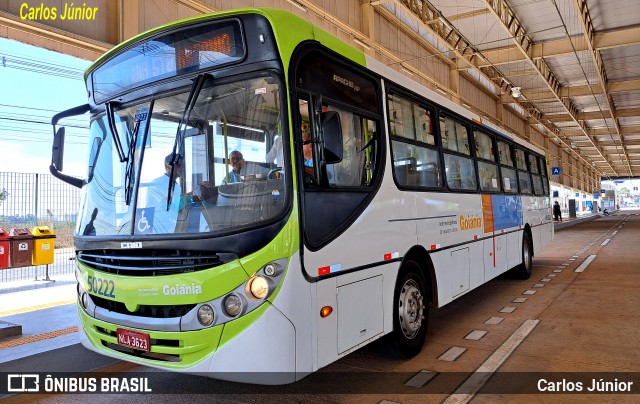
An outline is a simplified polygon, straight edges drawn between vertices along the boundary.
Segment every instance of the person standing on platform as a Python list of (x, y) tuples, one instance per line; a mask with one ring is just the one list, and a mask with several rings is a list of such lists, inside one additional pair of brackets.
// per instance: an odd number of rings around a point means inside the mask
[(561, 213), (561, 209), (559, 203), (556, 201), (553, 206), (553, 212), (554, 220), (557, 221), (562, 221)]

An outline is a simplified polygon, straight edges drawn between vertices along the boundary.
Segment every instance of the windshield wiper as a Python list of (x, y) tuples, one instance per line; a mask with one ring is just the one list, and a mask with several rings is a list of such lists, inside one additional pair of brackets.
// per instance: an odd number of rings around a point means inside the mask
[(117, 131), (115, 123), (115, 117), (113, 109), (113, 102), (106, 103), (107, 121), (114, 141), (115, 147), (119, 157), (121, 163), (127, 161), (127, 157), (125, 155), (120, 138)]
[(131, 197), (133, 189), (133, 175), (135, 147), (136, 147), (139, 130), (141, 123), (142, 119), (138, 118), (135, 120), (133, 132), (129, 138), (128, 147), (128, 154), (126, 158), (127, 164), (125, 170), (125, 178), (124, 182), (125, 190), (125, 203), (128, 207), (131, 201)]
[[(179, 160), (184, 137), (191, 113), (196, 103), (198, 94), (202, 88), (204, 81), (212, 76), (208, 74), (200, 74), (195, 79), (191, 87), (182, 116), (177, 128), (176, 137), (172, 152), (172, 158), (169, 163), (170, 167), (169, 181), (167, 195), (167, 212), (171, 204), (173, 191), (175, 186), (174, 175), (175, 166)], [(181, 150), (177, 150), (179, 145)]]

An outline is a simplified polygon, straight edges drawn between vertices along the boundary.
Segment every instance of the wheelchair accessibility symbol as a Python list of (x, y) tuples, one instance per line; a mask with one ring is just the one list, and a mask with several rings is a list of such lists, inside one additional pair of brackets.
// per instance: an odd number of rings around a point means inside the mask
[(136, 214), (136, 219), (135, 234), (147, 234), (152, 231), (154, 214), (154, 208), (140, 208), (142, 209), (137, 209)]

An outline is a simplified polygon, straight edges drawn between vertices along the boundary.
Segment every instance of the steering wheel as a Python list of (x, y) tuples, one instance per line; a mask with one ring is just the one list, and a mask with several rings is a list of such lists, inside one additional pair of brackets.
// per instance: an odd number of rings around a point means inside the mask
[(280, 172), (281, 170), (282, 172), (282, 167), (277, 167), (275, 168), (270, 170), (267, 176), (268, 179), (277, 179), (276, 175), (275, 174)]

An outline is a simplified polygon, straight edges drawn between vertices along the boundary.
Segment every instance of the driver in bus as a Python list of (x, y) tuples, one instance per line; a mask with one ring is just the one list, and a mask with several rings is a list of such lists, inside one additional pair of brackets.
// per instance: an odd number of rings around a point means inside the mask
[(236, 183), (243, 181), (240, 173), (243, 167), (245, 161), (241, 152), (234, 149), (229, 155), (229, 162), (232, 168), (227, 177), (223, 180), (223, 184)]

